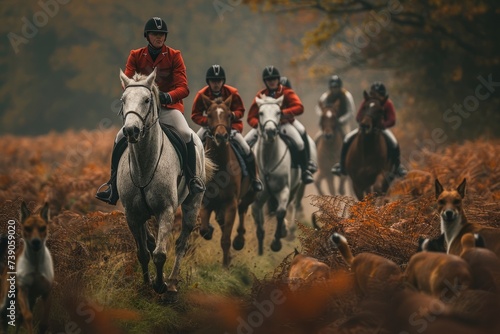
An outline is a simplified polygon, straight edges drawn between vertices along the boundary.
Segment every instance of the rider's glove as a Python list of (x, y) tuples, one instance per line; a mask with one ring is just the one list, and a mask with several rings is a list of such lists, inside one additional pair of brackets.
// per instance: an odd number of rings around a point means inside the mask
[(172, 103), (172, 99), (170, 95), (170, 94), (164, 92), (160, 92), (159, 96), (160, 102), (163, 106), (163, 104), (167, 105)]

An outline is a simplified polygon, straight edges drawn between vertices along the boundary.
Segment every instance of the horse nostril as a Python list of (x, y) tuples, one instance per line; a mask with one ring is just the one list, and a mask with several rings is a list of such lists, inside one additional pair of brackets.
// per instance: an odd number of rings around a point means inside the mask
[(228, 132), (227, 134), (226, 132), (223, 136), (223, 137), (226, 142), (229, 138)]

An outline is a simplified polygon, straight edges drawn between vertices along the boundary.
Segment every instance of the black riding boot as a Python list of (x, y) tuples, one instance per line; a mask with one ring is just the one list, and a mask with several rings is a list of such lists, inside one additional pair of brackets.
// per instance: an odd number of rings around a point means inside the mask
[(306, 152), (307, 156), (307, 168), (311, 174), (313, 174), (318, 170), (318, 166), (317, 165), (310, 157), (310, 148), (309, 143), (308, 136), (306, 132), (303, 133), (305, 134), (301, 134), (301, 137), (304, 143), (304, 148)]
[(256, 167), (254, 154), (252, 152), (245, 157), (244, 156), (245, 164), (246, 164), (249, 175), (251, 181), (251, 185), (253, 189), (255, 192), (259, 192), (263, 190), (263, 186), (261, 181), (260, 180), (257, 176), (257, 171)]
[(338, 176), (347, 175), (347, 173), (345, 167), (345, 161), (348, 149), (352, 141), (353, 140), (349, 140), (348, 142), (344, 141), (342, 145), (341, 151), (340, 162), (335, 164), (332, 168), (331, 172), (336, 175)]
[(309, 184), (315, 181), (310, 170), (308, 169), (309, 165), (309, 159), (308, 150), (304, 149), (303, 150), (298, 152), (298, 155), (302, 173), (301, 177), (304, 184)]
[(203, 192), (207, 189), (206, 188), (204, 182), (200, 177), (196, 176), (196, 153), (195, 144), (191, 136), (191, 142), (186, 143), (187, 151), (187, 162), (184, 170), (186, 175), (189, 191), (192, 195)]
[[(125, 138), (120, 139), (118, 143), (115, 143), (112, 153), (111, 164), (111, 176), (110, 180), (106, 183), (100, 186), (95, 196), (98, 199), (112, 205), (116, 205), (119, 198), (116, 182), (118, 165), (121, 157), (128, 145), (127, 139)], [(105, 190), (100, 192), (100, 189), (105, 186), (109, 187)]]

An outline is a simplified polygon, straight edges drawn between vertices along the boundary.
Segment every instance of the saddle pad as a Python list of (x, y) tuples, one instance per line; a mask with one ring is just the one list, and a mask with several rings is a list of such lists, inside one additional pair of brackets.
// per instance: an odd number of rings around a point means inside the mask
[(178, 156), (180, 163), (181, 166), (184, 166), (184, 161), (187, 161), (187, 148), (185, 143), (177, 132), (174, 127), (164, 124), (160, 124), (162, 129), (172, 144)]
[(230, 143), (234, 151), (240, 165), (242, 172), (242, 177), (244, 177), (248, 176), (248, 170), (244, 159), (243, 158), (244, 153), (243, 151), (237, 143), (236, 141), (232, 140), (230, 140)]

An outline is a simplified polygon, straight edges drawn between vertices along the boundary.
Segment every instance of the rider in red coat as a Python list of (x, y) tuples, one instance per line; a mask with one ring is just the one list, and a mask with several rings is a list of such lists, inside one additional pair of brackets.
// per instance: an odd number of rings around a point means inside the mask
[(243, 124), (241, 120), (244, 115), (245, 109), (241, 97), (236, 88), (225, 84), (226, 78), (224, 69), (219, 65), (213, 65), (207, 70), (206, 77), (207, 86), (201, 89), (194, 98), (191, 116), (192, 121), (201, 126), (197, 134), (204, 142), (209, 131), (207, 127), (208, 123), (206, 114), (206, 107), (203, 101), (202, 94), (213, 100), (217, 98), (221, 98), (225, 100), (230, 96), (232, 96), (230, 109), (233, 113), (232, 124), (232, 129), (230, 138), (235, 141), (244, 153), (244, 158), (254, 191), (260, 191), (264, 188), (261, 182), (257, 177), (257, 174), (254, 155), (250, 147), (241, 134), (243, 128)]
[[(137, 73), (145, 75), (151, 74), (157, 68), (156, 83), (159, 87), (161, 108), (159, 114), (159, 122), (174, 128), (186, 144), (187, 152), (187, 161), (183, 167), (187, 180), (190, 193), (195, 194), (205, 191), (205, 185), (202, 179), (195, 175), (196, 167), (196, 151), (191, 130), (183, 115), (184, 108), (182, 99), (190, 95), (187, 83), (186, 68), (180, 52), (165, 45), (168, 32), (166, 23), (160, 17), (153, 17), (146, 22), (143, 34), (148, 42), (148, 46), (131, 51), (126, 64), (125, 74), (131, 78)], [(116, 137), (111, 160), (111, 177), (109, 181), (101, 186), (96, 194), (96, 198), (115, 206), (119, 198), (116, 185), (117, 168), (121, 156), (129, 144), (126, 139), (121, 129)], [(108, 186), (104, 191), (99, 191), (103, 186)]]
[[(378, 99), (381, 101), (386, 100), (383, 106), (385, 111), (385, 116), (382, 121), (382, 132), (387, 143), (388, 147), (388, 155), (393, 164), (394, 168), (393, 172), (394, 176), (403, 177), (407, 175), (407, 170), (400, 164), (400, 149), (397, 140), (389, 128), (394, 126), (396, 121), (396, 117), (394, 105), (391, 99), (389, 98), (384, 84), (380, 82), (374, 82), (371, 87), (370, 92), (370, 96)], [(341, 158), (340, 163), (335, 164), (332, 169), (332, 173), (339, 176), (347, 174), (345, 167), (345, 160), (348, 149), (358, 131), (358, 128), (352, 131), (345, 136), (341, 152)], [(365, 101), (364, 100), (361, 104), (356, 117), (357, 122), (359, 123), (363, 116), (364, 105)]]
[[(280, 133), (292, 140), (299, 151), (298, 159), (301, 166), (302, 174), (302, 181), (306, 184), (312, 183), (314, 180), (312, 175), (317, 169), (315, 162), (311, 160), (310, 155), (311, 149), (305, 127), (294, 117), (300, 115), (304, 112), (304, 108), (300, 99), (296, 93), (289, 87), (285, 86), (280, 83), (280, 72), (273, 66), (267, 66), (263, 72), (263, 78), (266, 88), (258, 92), (256, 98), (263, 94), (275, 98), (284, 97), (281, 108), (282, 114), (280, 122), (281, 124), (281, 129)], [(259, 122), (259, 109), (255, 97), (247, 117), (248, 124), (253, 128), (245, 137), (246, 141), (252, 146), (257, 140), (257, 129)]]

